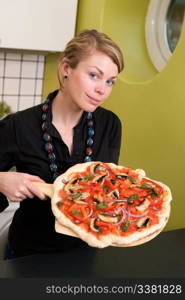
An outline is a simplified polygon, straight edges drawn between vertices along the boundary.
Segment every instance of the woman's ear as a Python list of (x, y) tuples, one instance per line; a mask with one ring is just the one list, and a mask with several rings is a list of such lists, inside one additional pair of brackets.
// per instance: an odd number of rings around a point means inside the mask
[(68, 77), (70, 70), (69, 62), (66, 58), (64, 59), (63, 60), (60, 64), (59, 69), (59, 73), (60, 71), (61, 76), (65, 78), (66, 75)]

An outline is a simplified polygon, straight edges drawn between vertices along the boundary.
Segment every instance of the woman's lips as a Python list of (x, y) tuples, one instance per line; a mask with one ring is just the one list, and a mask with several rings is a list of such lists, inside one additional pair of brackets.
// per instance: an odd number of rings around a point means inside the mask
[(88, 95), (87, 95), (89, 99), (92, 104), (96, 104), (96, 105), (100, 103), (101, 103), (101, 101), (92, 97)]

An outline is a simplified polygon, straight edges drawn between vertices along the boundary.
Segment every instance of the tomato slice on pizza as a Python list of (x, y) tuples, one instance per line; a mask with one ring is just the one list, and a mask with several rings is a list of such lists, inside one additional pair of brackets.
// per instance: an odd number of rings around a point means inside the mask
[(79, 237), (91, 246), (102, 248), (110, 245), (119, 246), (134, 246), (145, 242), (156, 236), (163, 229), (167, 222), (170, 214), (170, 202), (172, 199), (169, 187), (160, 182), (145, 177), (145, 172), (139, 169), (134, 171), (130, 168), (115, 165), (111, 163), (95, 162), (76, 164), (64, 174), (57, 178), (54, 184), (56, 192), (52, 200), (52, 209), (57, 221), (62, 225), (69, 228)]

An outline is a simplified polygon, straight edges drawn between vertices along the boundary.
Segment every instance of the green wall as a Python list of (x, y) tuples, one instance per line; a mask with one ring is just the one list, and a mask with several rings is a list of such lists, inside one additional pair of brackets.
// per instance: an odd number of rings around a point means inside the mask
[[(108, 34), (119, 44), (123, 52), (125, 61), (125, 69), (120, 76), (111, 96), (107, 101), (104, 106), (118, 114), (122, 122), (123, 128), (123, 134), (120, 160), (120, 164), (134, 168), (143, 168), (146, 172), (147, 176), (165, 183), (171, 188), (173, 196), (171, 216), (165, 230), (180, 228), (185, 228), (185, 219), (184, 215), (185, 207), (185, 186), (184, 182), (185, 166), (184, 158), (185, 148), (185, 70), (182, 66), (185, 56), (185, 26), (184, 26), (179, 43), (163, 72), (158, 73), (153, 66), (148, 55), (145, 42), (144, 27), (146, 13), (149, 0), (142, 0), (138, 1), (132, 0), (79, 0), (77, 20), (77, 32), (86, 28), (95, 28)], [(56, 72), (58, 55), (51, 54), (47, 57), (44, 88), (43, 92), (44, 96), (50, 91), (58, 86)]]
[(59, 54), (49, 54), (46, 58), (45, 66), (45, 70), (43, 86), (43, 98), (47, 97), (48, 94), (53, 90), (57, 89), (58, 87), (57, 70), (58, 61), (59, 57)]

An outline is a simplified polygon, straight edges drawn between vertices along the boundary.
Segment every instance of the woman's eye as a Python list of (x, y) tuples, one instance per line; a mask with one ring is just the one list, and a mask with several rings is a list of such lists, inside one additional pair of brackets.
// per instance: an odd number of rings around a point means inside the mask
[(97, 75), (94, 73), (90, 73), (90, 77), (93, 78), (97, 78)]
[(110, 86), (114, 85), (115, 82), (112, 80), (107, 80), (106, 82), (108, 86)]

